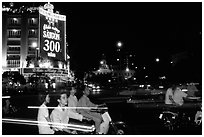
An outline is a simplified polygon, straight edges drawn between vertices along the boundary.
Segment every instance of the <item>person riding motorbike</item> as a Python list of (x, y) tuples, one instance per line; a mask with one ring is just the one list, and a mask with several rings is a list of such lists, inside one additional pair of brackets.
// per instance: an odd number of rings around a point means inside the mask
[(83, 96), (79, 99), (78, 103), (78, 107), (84, 107), (85, 109), (77, 109), (78, 112), (84, 116), (94, 121), (95, 122), (96, 132), (98, 134), (106, 134), (108, 132), (109, 126), (109, 120), (105, 117), (109, 114), (106, 113), (101, 115), (100, 113), (94, 112), (90, 110), (92, 109), (86, 109), (91, 107), (96, 107), (96, 108), (101, 106), (105, 104), (99, 105), (92, 103), (88, 97), (88, 96), (90, 93), (90, 91), (88, 87), (85, 87), (83, 92)]

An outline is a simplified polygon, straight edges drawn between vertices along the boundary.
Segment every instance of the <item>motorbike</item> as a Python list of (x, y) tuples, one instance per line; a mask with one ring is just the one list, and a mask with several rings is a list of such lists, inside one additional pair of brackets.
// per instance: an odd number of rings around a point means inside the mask
[(176, 131), (178, 129), (185, 129), (187, 127), (192, 126), (196, 126), (201, 125), (202, 119), (201, 112), (199, 111), (197, 111), (197, 114), (190, 112), (182, 111), (176, 106), (172, 106), (168, 108), (164, 108), (162, 112), (159, 114), (159, 118), (164, 128), (168, 130), (169, 131)]
[[(126, 127), (127, 127), (125, 123), (121, 121), (113, 121), (111, 117), (108, 112), (108, 107), (105, 106), (107, 105), (102, 105), (102, 106), (96, 108), (92, 108), (91, 111), (91, 112), (95, 112), (100, 113), (103, 119), (103, 123), (102, 121), (100, 128), (103, 134), (114, 135), (124, 135), (126, 132)], [(90, 120), (84, 120), (81, 122), (72, 119), (70, 123), (73, 124), (78, 125), (82, 125), (88, 127), (85, 129), (91, 129), (93, 130), (82, 131), (81, 129), (77, 129), (76, 127), (77, 134), (93, 134), (91, 135), (98, 134), (95, 132), (94, 121)], [(72, 122), (75, 121), (75, 123)]]
[[(108, 125), (109, 123), (108, 127), (109, 127), (107, 132), (106, 130), (104, 134), (113, 135), (124, 135), (126, 132), (126, 128), (127, 128), (126, 124), (122, 121), (113, 121), (111, 117), (108, 112), (108, 106), (107, 108), (106, 104), (103, 104), (97, 108), (91, 109), (92, 112), (96, 112), (101, 114), (104, 121), (108, 121)], [(103, 128), (103, 126), (101, 123), (102, 127), (100, 128)]]

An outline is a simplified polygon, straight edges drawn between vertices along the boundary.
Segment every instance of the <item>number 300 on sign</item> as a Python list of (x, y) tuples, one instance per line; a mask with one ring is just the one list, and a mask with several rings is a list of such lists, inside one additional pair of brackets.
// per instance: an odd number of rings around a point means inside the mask
[(55, 52), (53, 51), (58, 52), (60, 51), (60, 44), (61, 43), (52, 41), (46, 40), (45, 41), (45, 47), (44, 45), (43, 50), (48, 51)]

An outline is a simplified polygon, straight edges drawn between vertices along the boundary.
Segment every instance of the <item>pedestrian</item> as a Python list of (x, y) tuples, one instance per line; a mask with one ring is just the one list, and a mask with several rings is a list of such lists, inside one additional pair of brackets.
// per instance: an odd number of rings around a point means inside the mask
[(102, 132), (100, 132), (100, 125), (102, 122), (102, 117), (100, 113), (95, 112), (91, 112), (91, 109), (88, 108), (93, 107), (97, 107), (100, 105), (97, 105), (91, 102), (88, 96), (90, 93), (88, 86), (87, 88), (86, 86), (83, 92), (83, 96), (79, 99), (78, 103), (78, 107), (84, 107), (84, 109), (77, 109), (78, 112), (84, 116), (94, 121), (95, 123), (96, 133), (98, 134), (102, 134)]
[(41, 93), (39, 96), (41, 97), (39, 98), (41, 103), (42, 103), (38, 110), (38, 117), (37, 115), (38, 124), (39, 134), (54, 134), (54, 132), (51, 128), (49, 123), (48, 125), (48, 122), (51, 122), (49, 116), (49, 110), (48, 112), (47, 104), (50, 103), (50, 96), (48, 92), (44, 92), (46, 93)]
[[(71, 130), (65, 125), (68, 124), (69, 120), (70, 117), (78, 120), (82, 121), (83, 117), (82, 115), (73, 113), (69, 111), (70, 110), (66, 108), (68, 103), (67, 95), (66, 92), (61, 92), (57, 97), (58, 105), (52, 112), (50, 117), (52, 122), (53, 122), (53, 125), (52, 125), (55, 132), (55, 134), (76, 134), (76, 131), (75, 130)], [(66, 124), (64, 125), (58, 125), (60, 124)]]

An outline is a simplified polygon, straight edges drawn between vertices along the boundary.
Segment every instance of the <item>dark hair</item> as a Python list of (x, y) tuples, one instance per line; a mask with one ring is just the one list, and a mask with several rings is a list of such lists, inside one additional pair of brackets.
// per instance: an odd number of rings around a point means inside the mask
[(69, 94), (65, 91), (60, 91), (62, 92), (58, 92), (60, 93), (56, 95), (56, 98), (57, 100), (60, 99), (62, 94), (67, 94), (67, 95)]
[(172, 86), (172, 90), (175, 91), (177, 87), (177, 85), (173, 84)]
[(83, 90), (85, 90), (86, 86), (84, 85), (82, 85), (81, 88)]
[(39, 103), (41, 104), (45, 101), (46, 97), (49, 93), (47, 92), (40, 92), (38, 96), (39, 98)]

